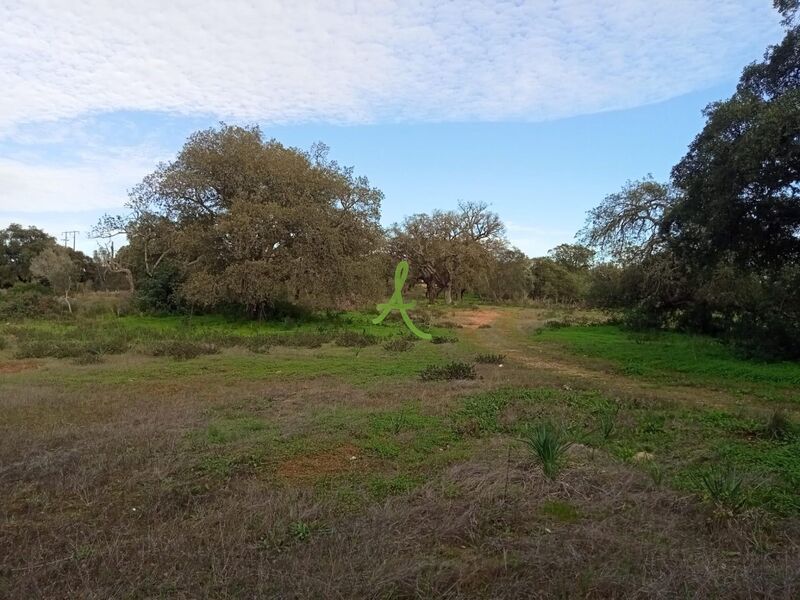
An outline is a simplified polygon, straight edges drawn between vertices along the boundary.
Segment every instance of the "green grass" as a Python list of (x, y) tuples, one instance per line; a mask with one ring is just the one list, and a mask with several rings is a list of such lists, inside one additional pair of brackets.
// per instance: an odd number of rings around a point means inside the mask
[(747, 360), (737, 357), (731, 348), (709, 337), (667, 332), (645, 335), (631, 333), (610, 325), (578, 326), (541, 330), (536, 338), (543, 342), (557, 344), (576, 354), (605, 360), (613, 364), (620, 373), (658, 381), (696, 385), (711, 385), (748, 392), (767, 391), (771, 389), (796, 390), (800, 385), (800, 364), (788, 362), (766, 363)]

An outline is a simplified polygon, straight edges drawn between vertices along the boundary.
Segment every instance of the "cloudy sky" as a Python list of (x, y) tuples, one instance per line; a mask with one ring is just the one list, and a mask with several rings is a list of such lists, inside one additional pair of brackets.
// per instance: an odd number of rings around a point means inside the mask
[(268, 136), (303, 148), (320, 139), (332, 147), (332, 157), (352, 165), (386, 193), (383, 221), (388, 224), (414, 212), (454, 206), (458, 199), (487, 201), (508, 222), (510, 239), (532, 255), (572, 238), (587, 209), (628, 180), (651, 172), (663, 179), (702, 125), (700, 110), (709, 102), (731, 94), (740, 70), (780, 38), (779, 19), (768, 0), (604, 0), (458, 1), (398, 0), (342, 1), (278, 0), (165, 2), (0, 0), (0, 228), (11, 222), (39, 225), (55, 235), (67, 230), (82, 231), (78, 245), (89, 251), (95, 244), (84, 236), (101, 213), (121, 211), (128, 190), (161, 161), (174, 155), (190, 132), (219, 122), (259, 122)]

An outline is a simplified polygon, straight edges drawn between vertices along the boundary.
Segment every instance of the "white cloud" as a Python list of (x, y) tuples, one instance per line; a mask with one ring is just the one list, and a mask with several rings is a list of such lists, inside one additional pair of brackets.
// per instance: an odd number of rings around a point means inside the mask
[(776, 36), (778, 19), (767, 0), (573, 0), (417, 2), (398, 0), (305, 1), (301, 0), (155, 1), (124, 3), (101, 0), (9, 0), (0, 6), (0, 132), (26, 122), (67, 119), (113, 110), (153, 110), (280, 123), (324, 120), (349, 123), (386, 121), (547, 119), (628, 107), (661, 100), (727, 80)]

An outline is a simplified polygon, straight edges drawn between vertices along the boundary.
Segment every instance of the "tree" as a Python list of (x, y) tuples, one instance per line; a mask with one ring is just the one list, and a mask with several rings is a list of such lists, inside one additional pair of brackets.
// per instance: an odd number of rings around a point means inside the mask
[(461, 293), (485, 282), (494, 257), (507, 247), (503, 237), (504, 227), (497, 214), (490, 212), (484, 203), (460, 202), (457, 211), (433, 211), (430, 215), (418, 214), (406, 218), (402, 225), (395, 224), (390, 233), (390, 254), (397, 260), (405, 259), (409, 261), (413, 278), (426, 284), (426, 296), (432, 303), (443, 291), (447, 302), (451, 304), (453, 289)]
[(258, 127), (221, 126), (192, 134), (174, 161), (160, 165), (131, 192), (128, 215), (103, 219), (96, 234), (108, 236), (123, 231), (129, 240), (125, 267), (140, 277), (151, 277), (167, 259), (181, 275), (180, 297), (191, 304), (208, 307), (225, 304), (246, 307), (251, 314), (260, 315), (271, 306), (287, 302), (318, 308), (356, 302), (358, 298), (371, 294), (379, 273), (375, 267), (382, 238), (378, 220), (383, 194), (364, 178), (328, 159), (326, 146), (316, 144), (309, 153), (286, 147), (274, 140), (265, 141)]
[(662, 224), (665, 213), (676, 201), (678, 194), (670, 184), (658, 183), (650, 175), (641, 180), (627, 182), (620, 192), (608, 195), (599, 206), (589, 212), (586, 224), (578, 235), (585, 245), (617, 260), (641, 259), (651, 254), (663, 243)]
[(76, 285), (80, 276), (80, 267), (72, 258), (67, 250), (58, 246), (52, 246), (44, 250), (32, 259), (30, 263), (30, 272), (32, 276), (45, 279), (57, 294), (63, 294), (64, 300), (71, 314), (72, 310), (69, 293)]
[(47, 248), (56, 246), (56, 239), (35, 227), (23, 227), (18, 224), (12, 223), (7, 228), (0, 230), (0, 287), (5, 288), (20, 282), (31, 282), (30, 266), (32, 259)]

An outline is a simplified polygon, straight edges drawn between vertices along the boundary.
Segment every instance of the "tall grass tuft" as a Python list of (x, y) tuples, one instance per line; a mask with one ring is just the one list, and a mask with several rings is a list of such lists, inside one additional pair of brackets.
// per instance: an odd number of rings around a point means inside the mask
[(541, 462), (544, 474), (551, 479), (555, 479), (564, 462), (566, 453), (573, 443), (566, 440), (563, 430), (554, 426), (550, 422), (537, 425), (533, 430), (527, 431), (523, 439), (530, 450)]

